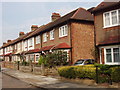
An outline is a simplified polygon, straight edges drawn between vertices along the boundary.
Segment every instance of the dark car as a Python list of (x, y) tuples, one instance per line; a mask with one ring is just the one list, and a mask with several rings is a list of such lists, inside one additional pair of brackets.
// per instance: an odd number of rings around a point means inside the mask
[(76, 61), (74, 65), (85, 65), (94, 64), (95, 62), (95, 60), (93, 59), (80, 59)]

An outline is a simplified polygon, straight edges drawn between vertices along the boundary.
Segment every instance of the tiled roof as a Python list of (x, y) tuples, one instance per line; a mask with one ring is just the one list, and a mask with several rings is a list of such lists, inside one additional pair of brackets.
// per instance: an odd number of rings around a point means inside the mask
[(120, 2), (101, 2), (98, 6), (93, 9), (93, 12), (105, 9), (109, 7), (114, 7), (116, 5), (120, 5)]
[(64, 43), (60, 43), (59, 45), (55, 46), (54, 50), (55, 49), (67, 49), (71, 48), (68, 44)]
[(64, 16), (61, 17), (53, 22), (51, 22), (47, 24), (40, 27), (36, 30), (34, 31), (36, 32), (32, 33), (25, 38), (26, 39), (41, 33), (48, 30), (52, 29), (58, 25), (59, 25), (69, 20), (78, 20), (91, 21), (92, 21), (93, 23), (94, 19), (91, 13), (88, 11), (82, 8), (79, 8), (69, 13)]
[(55, 45), (49, 45), (51, 46), (46, 46), (41, 48), (40, 51), (47, 51), (53, 48)]
[(40, 51), (40, 49), (31, 49), (33, 50), (29, 50), (29, 51), (25, 53), (29, 54), (32, 53), (36, 53)]
[(2, 48), (5, 47), (10, 46), (8, 45), (14, 44), (22, 40), (30, 34), (34, 32), (35, 31), (33, 31), (26, 33), (26, 34), (21, 36), (16, 39), (11, 41), (12, 42), (7, 42), (6, 44), (2, 46)]
[(8, 42), (1, 47), (3, 48), (5, 47), (8, 46), (14, 42), (14, 40), (10, 41), (12, 42)]
[(30, 34), (34, 32), (35, 31), (32, 31), (25, 34), (26, 35), (21, 36), (14, 40), (14, 42), (10, 44), (14, 44), (22, 40)]
[(8, 56), (12, 54), (13, 53), (7, 53), (9, 54), (5, 54), (4, 56)]
[(105, 45), (114, 44), (118, 44), (119, 43), (120, 45), (120, 36), (112, 36), (108, 38), (100, 43), (98, 44), (101, 45)]

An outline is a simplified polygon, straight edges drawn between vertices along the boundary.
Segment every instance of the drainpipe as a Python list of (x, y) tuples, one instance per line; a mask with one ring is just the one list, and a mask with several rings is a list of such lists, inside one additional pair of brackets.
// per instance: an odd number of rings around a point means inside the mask
[(71, 20), (69, 26), (69, 28), (68, 26), (70, 33), (70, 41), (71, 47), (70, 52), (71, 50), (71, 56), (70, 65), (72, 65), (72, 33), (71, 24)]

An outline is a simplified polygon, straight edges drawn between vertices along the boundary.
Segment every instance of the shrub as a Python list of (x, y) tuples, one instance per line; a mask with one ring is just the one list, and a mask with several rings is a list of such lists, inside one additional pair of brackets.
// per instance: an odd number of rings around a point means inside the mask
[(99, 83), (110, 82), (110, 77), (112, 80), (112, 81), (116, 82), (120, 82), (120, 66), (106, 65), (94, 64), (96, 65), (94, 66), (95, 65), (91, 65), (77, 66), (66, 66), (58, 68), (58, 72), (60, 76), (67, 78), (77, 78), (84, 79), (86, 78), (96, 80), (96, 67), (95, 66), (99, 66), (98, 67), (98, 81)]
[(116, 67), (118, 66), (110, 68), (112, 69), (111, 75), (112, 81), (116, 82), (120, 82), (120, 66)]
[(95, 73), (95, 69), (94, 65), (88, 65), (84, 66), (66, 66), (58, 68), (58, 72), (60, 76), (67, 78), (80, 78), (84, 79), (85, 78), (94, 79), (96, 74)]

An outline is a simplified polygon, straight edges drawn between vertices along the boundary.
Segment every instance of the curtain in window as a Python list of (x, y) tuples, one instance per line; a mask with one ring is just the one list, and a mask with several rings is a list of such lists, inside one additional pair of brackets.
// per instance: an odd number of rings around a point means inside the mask
[(106, 62), (112, 62), (112, 60), (111, 49), (106, 49)]
[(112, 13), (111, 11), (112, 21), (112, 25), (117, 24), (117, 11), (113, 11)]
[(113, 48), (114, 61), (115, 62), (120, 62), (120, 52), (119, 48)]
[(109, 13), (105, 13), (105, 26), (111, 25), (110, 24), (110, 14)]
[(119, 19), (119, 25), (120, 23), (120, 10), (118, 11)]

